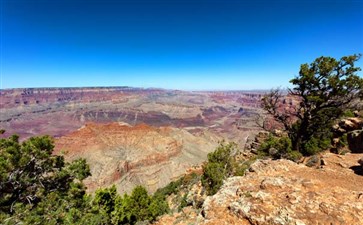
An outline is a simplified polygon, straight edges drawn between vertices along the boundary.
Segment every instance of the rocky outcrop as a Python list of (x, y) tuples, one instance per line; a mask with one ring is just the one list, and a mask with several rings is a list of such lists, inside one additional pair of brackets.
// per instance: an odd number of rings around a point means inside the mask
[(333, 130), (335, 137), (333, 140), (333, 144), (338, 148), (340, 143), (343, 136), (346, 135), (346, 140), (350, 151), (354, 153), (363, 153), (363, 119), (358, 117), (350, 117), (352, 118), (347, 118), (340, 120), (337, 124), (333, 126)]
[(342, 156), (329, 153), (323, 157), (327, 165), (319, 169), (308, 168), (304, 165), (285, 160), (261, 160), (253, 164), (251, 171), (245, 177), (233, 177), (228, 179), (217, 194), (207, 198), (203, 205), (202, 212), (197, 221), (200, 224), (253, 224), (257, 225), (270, 224), (361, 224), (363, 220), (363, 192), (361, 188), (363, 184), (363, 176), (356, 174), (357, 160), (363, 155), (355, 154), (349, 154)]
[(212, 134), (207, 133), (197, 137), (182, 129), (167, 127), (153, 127), (143, 124), (132, 126), (122, 123), (99, 124), (89, 123), (78, 130), (60, 138), (56, 139), (55, 145), (56, 147), (55, 154), (63, 154), (67, 160), (73, 160), (79, 158), (85, 158), (90, 166), (92, 176), (86, 179), (85, 183), (89, 191), (91, 192), (100, 187), (105, 187), (115, 184), (120, 192), (129, 191), (136, 185), (143, 185), (151, 192), (166, 185), (173, 179), (185, 173), (188, 168), (199, 164), (206, 159), (208, 153), (212, 151), (217, 146), (218, 138)]
[(338, 134), (342, 134), (350, 132), (355, 130), (359, 130), (363, 128), (363, 119), (356, 117), (349, 117), (351, 118), (346, 118), (341, 120), (335, 125), (333, 127), (333, 131)]
[(206, 224), (210, 225), (229, 224), (256, 225), (312, 225), (319, 224), (323, 225), (340, 224), (362, 224), (363, 218), (363, 175), (361, 166), (363, 154), (353, 154), (339, 155), (326, 153), (319, 158), (324, 160), (324, 167), (309, 167), (286, 160), (258, 160), (252, 164), (245, 176), (228, 178), (215, 196), (208, 196), (199, 210), (188, 206), (183, 212), (161, 217), (156, 224)]
[(244, 150), (246, 154), (249, 152), (253, 153), (254, 154), (258, 154), (258, 150), (262, 143), (268, 138), (269, 134), (270, 133), (266, 131), (262, 131), (253, 136), (248, 138), (245, 145)]
[(347, 136), (348, 146), (349, 144), (349, 149), (354, 153), (363, 153), (363, 129), (359, 130), (356, 130), (348, 133)]

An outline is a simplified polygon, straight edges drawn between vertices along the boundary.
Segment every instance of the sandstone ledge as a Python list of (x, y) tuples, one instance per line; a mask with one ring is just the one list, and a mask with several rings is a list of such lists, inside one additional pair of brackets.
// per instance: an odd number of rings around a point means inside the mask
[(350, 154), (343, 156), (331, 154), (325, 154), (323, 159), (328, 163), (324, 167), (319, 169), (309, 168), (303, 165), (299, 165), (287, 160), (271, 160), (257, 161), (253, 166), (253, 172), (249, 172), (246, 176), (229, 178), (217, 194), (206, 199), (203, 206), (202, 214), (198, 219), (198, 224), (295, 224), (299, 225), (306, 224), (363, 224), (363, 218), (363, 176), (359, 175), (357, 160), (363, 155), (359, 154)]

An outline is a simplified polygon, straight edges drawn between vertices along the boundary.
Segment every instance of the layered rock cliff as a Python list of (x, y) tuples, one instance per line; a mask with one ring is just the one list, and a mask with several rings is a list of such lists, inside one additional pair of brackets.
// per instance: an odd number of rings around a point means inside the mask
[(7, 130), (6, 134), (18, 133), (21, 139), (36, 135), (46, 134), (59, 137), (75, 130), (89, 122), (101, 123), (124, 122), (133, 125), (145, 123), (154, 126), (168, 126), (184, 128), (194, 134), (207, 130), (216, 134), (243, 144), (249, 134), (259, 129), (254, 122), (256, 115), (260, 114), (259, 103), (261, 92), (254, 93), (238, 91), (230, 92), (189, 92), (172, 90), (146, 89), (123, 87), (99, 87), (95, 88), (37, 88), (0, 90), (0, 128)]
[(183, 174), (189, 168), (199, 164), (206, 159), (206, 155), (215, 148), (219, 139), (214, 135), (209, 133), (196, 136), (182, 129), (167, 127), (156, 128), (143, 124), (132, 126), (121, 123), (100, 124), (90, 123), (76, 131), (57, 139), (55, 144), (56, 148), (55, 154), (64, 154), (67, 160), (73, 160), (77, 158), (85, 158), (90, 165), (92, 176), (85, 181), (89, 191), (91, 192), (100, 187), (106, 187), (115, 184), (120, 192), (129, 191), (136, 185), (142, 185), (152, 192), (159, 188), (164, 186), (174, 179)]

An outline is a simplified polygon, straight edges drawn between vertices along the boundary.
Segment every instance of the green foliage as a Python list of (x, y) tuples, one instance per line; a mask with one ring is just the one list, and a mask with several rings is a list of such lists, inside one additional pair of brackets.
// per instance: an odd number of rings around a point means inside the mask
[(200, 176), (195, 173), (191, 173), (181, 177), (175, 181), (170, 182), (168, 185), (162, 188), (159, 188), (154, 194), (154, 196), (156, 196), (159, 198), (164, 199), (172, 194), (176, 194), (181, 191), (182, 188), (194, 184), (198, 182), (200, 178)]
[(145, 188), (141, 186), (137, 186), (132, 192), (129, 203), (131, 206), (133, 215), (134, 215), (137, 221), (142, 221), (151, 219), (151, 216), (149, 210), (149, 206), (151, 202), (151, 200)]
[(202, 178), (202, 184), (206, 189), (208, 195), (213, 195), (219, 190), (223, 183), (223, 181), (226, 176), (226, 172), (224, 167), (223, 164), (217, 163), (211, 162), (213, 163), (208, 163), (204, 168), (204, 172)]
[(323, 139), (319, 139), (314, 137), (311, 137), (310, 140), (306, 141), (304, 144), (303, 149), (305, 154), (308, 155), (314, 155), (325, 149), (329, 148), (331, 145), (331, 140), (327, 138)]
[(355, 105), (351, 104), (355, 100), (363, 97), (363, 79), (356, 74), (362, 69), (354, 66), (355, 62), (359, 60), (362, 55), (352, 55), (343, 57), (339, 60), (329, 57), (320, 57), (310, 64), (305, 64), (301, 65), (299, 75), (290, 81), (294, 86), (293, 89), (288, 90), (289, 95), (300, 101), (298, 106), (292, 106), (289, 108), (280, 108), (285, 98), (279, 90), (273, 90), (264, 97), (262, 103), (263, 108), (278, 122), (281, 124), (288, 133), (291, 140), (293, 149), (300, 152), (305, 155), (310, 155), (320, 151), (329, 146), (327, 139), (331, 138), (330, 129), (334, 121), (339, 118), (356, 109)]
[(131, 206), (130, 199), (129, 195), (125, 194), (124, 195), (123, 197), (119, 196), (116, 197), (115, 202), (115, 209), (112, 213), (112, 224), (124, 224), (131, 223), (131, 220), (134, 224), (136, 222), (136, 218), (132, 217), (132, 214), (130, 213), (132, 209), (129, 207)]
[(179, 205), (178, 209), (179, 213), (184, 207), (188, 206), (187, 197), (187, 193), (185, 193), (182, 198), (181, 201), (180, 205)]
[(63, 156), (57, 156), (52, 154), (54, 146), (53, 141), (49, 136), (33, 137), (21, 143), (20, 144), (18, 136), (14, 135), (12, 137), (0, 139), (0, 218), (6, 224), (100, 224), (107, 224), (102, 211), (94, 211), (90, 206), (90, 199), (85, 193), (85, 188), (81, 181), (90, 175), (89, 167), (84, 159), (80, 159), (70, 163), (64, 161)]
[[(156, 198), (165, 201), (168, 196), (174, 195), (172, 199), (172, 205), (175, 206), (171, 209), (167, 208), (168, 209), (163, 211), (167, 212), (170, 210), (175, 211), (173, 210), (177, 210), (179, 211), (186, 206), (187, 206), (186, 201), (186, 197), (187, 197), (184, 193), (189, 190), (190, 187), (194, 184), (198, 183), (200, 180), (201, 176), (195, 173), (190, 173), (192, 174), (187, 174), (181, 177), (175, 181), (170, 182), (166, 187), (160, 188), (154, 193), (153, 198)], [(160, 205), (159, 203), (159, 207), (161, 207)]]
[(255, 162), (256, 158), (252, 158), (243, 162), (234, 162), (234, 167), (233, 165), (234, 170), (233, 175), (236, 176), (243, 176), (245, 173), (250, 167), (253, 162)]
[(352, 110), (350, 109), (348, 109), (344, 111), (343, 116), (344, 117), (354, 117), (355, 116)]
[(290, 138), (288, 137), (276, 137), (272, 135), (269, 135), (268, 139), (263, 143), (261, 145), (259, 149), (257, 150), (259, 151), (261, 155), (270, 156), (275, 159), (287, 158), (293, 161), (296, 161), (302, 157), (302, 154), (297, 151), (293, 151), (292, 148), (292, 143)]
[(263, 143), (261, 145), (259, 149), (259, 151), (271, 156), (276, 159), (283, 158), (284, 158), (285, 154), (292, 151), (292, 147), (291, 140), (287, 137), (283, 137), (279, 138), (272, 135), (269, 135), (268, 139)]
[(203, 174), (201, 178), (202, 184), (206, 191), (208, 195), (213, 195), (219, 190), (223, 183), (223, 180), (230, 175), (233, 171), (233, 160), (231, 155), (235, 150), (236, 144), (232, 143), (226, 144), (222, 142), (215, 151), (208, 154), (208, 161), (203, 168)]
[(122, 197), (117, 194), (116, 186), (97, 190), (94, 197), (86, 195), (82, 180), (91, 174), (89, 167), (84, 159), (79, 159), (69, 163), (64, 161), (63, 156), (57, 156), (52, 154), (54, 146), (53, 141), (49, 136), (33, 137), (20, 144), (18, 136), (14, 135), (9, 138), (0, 140), (0, 218), (1, 224), (101, 224), (134, 224), (139, 221), (152, 221), (169, 210), (168, 205), (164, 199), (157, 196), (149, 196), (145, 188), (139, 186), (135, 188), (130, 196), (126, 194)]
[(169, 211), (169, 207), (165, 200), (159, 196), (149, 196), (145, 188), (141, 186), (135, 187), (130, 195), (125, 194), (123, 197), (117, 195), (114, 202), (115, 208), (112, 213), (112, 224), (134, 224), (139, 221), (153, 221), (159, 216)]
[(115, 209), (115, 205), (116, 199), (118, 196), (117, 191), (115, 186), (114, 185), (110, 188), (98, 189), (95, 193), (95, 195), (93, 201), (94, 209), (99, 210), (106, 213), (104, 213), (104, 217), (108, 223), (110, 222), (112, 217), (111, 216), (112, 213)]
[(21, 223), (28, 224), (97, 224), (108, 224), (107, 218), (105, 212), (101, 210), (95, 210), (91, 208), (89, 200), (85, 199), (74, 199), (66, 197), (60, 196), (56, 193), (48, 194), (47, 197), (35, 207), (31, 207), (28, 205), (21, 204), (17, 204), (16, 208), (16, 212), (11, 216), (7, 215), (8, 224), (17, 224)]
[(343, 148), (348, 146), (348, 144), (347, 133), (343, 134), (339, 139), (339, 143), (338, 141), (337, 146), (338, 151), (342, 150)]
[(303, 156), (299, 151), (293, 151), (289, 152), (286, 158), (292, 161), (296, 162), (300, 160)]
[(90, 174), (89, 168), (85, 161), (80, 159), (72, 163), (65, 163), (62, 156), (51, 155), (54, 147), (52, 139), (48, 136), (38, 137), (33, 137), (19, 144), (18, 136), (14, 135), (7, 139), (0, 139), (0, 163), (1, 167), (0, 172), (0, 211), (11, 215), (16, 213), (16, 204), (29, 205), (30, 209), (34, 208), (51, 194), (55, 198), (68, 196), (75, 200), (82, 199), (85, 192), (81, 181)]
[(159, 216), (164, 214), (168, 212), (169, 212), (169, 206), (167, 202), (163, 198), (159, 198), (159, 197), (154, 195), (151, 199), (151, 202), (149, 206), (149, 210), (151, 214), (153, 220)]
[(183, 178), (181, 178), (179, 179), (171, 182), (166, 186), (157, 190), (154, 195), (157, 196), (159, 196), (159, 198), (165, 199), (166, 197), (172, 194), (176, 194), (180, 189), (183, 183)]

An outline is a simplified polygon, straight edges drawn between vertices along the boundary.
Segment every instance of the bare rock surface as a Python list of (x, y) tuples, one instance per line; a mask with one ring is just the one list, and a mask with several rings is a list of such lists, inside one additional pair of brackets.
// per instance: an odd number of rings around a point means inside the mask
[[(278, 160), (274, 161), (268, 160), (255, 162), (253, 172), (248, 173), (245, 177), (234, 177), (227, 180), (220, 191), (214, 196), (207, 198), (203, 207), (206, 214), (200, 224), (223, 224), (222, 212), (233, 218), (233, 223), (240, 224), (363, 224), (363, 189), (363, 176), (357, 174), (360, 170), (357, 161), (363, 155), (355, 154), (349, 154), (342, 156), (329, 153), (323, 156), (326, 166), (320, 169), (309, 168), (302, 164), (298, 164), (285, 160)], [(348, 164), (350, 168), (341, 168), (340, 163)]]
[(55, 140), (56, 147), (55, 154), (64, 154), (67, 160), (73, 160), (79, 158), (85, 158), (90, 165), (92, 176), (86, 179), (85, 183), (91, 192), (100, 187), (105, 187), (115, 184), (120, 192), (129, 191), (136, 185), (144, 185), (148, 190), (152, 192), (159, 188), (164, 186), (177, 177), (185, 173), (188, 168), (199, 164), (206, 159), (208, 153), (212, 151), (216, 146), (219, 139), (212, 134), (208, 134), (196, 136), (182, 129), (167, 127), (163, 127), (157, 128), (143, 124), (132, 126), (122, 123), (97, 124), (93, 123), (89, 123), (78, 130)]
[(337, 155), (328, 153), (321, 156), (326, 164), (321, 168), (312, 168), (286, 160), (260, 160), (252, 164), (252, 170), (242, 177), (232, 177), (227, 179), (216, 195), (207, 197), (196, 219), (191, 220), (183, 219), (182, 215), (173, 216), (169, 215), (161, 218), (157, 224), (200, 224), (217, 225), (221, 224), (262, 225), (266, 224), (291, 225), (312, 225), (319, 224), (323, 225), (340, 224), (363, 224), (363, 182), (362, 169), (358, 162), (363, 154), (355, 154)]

